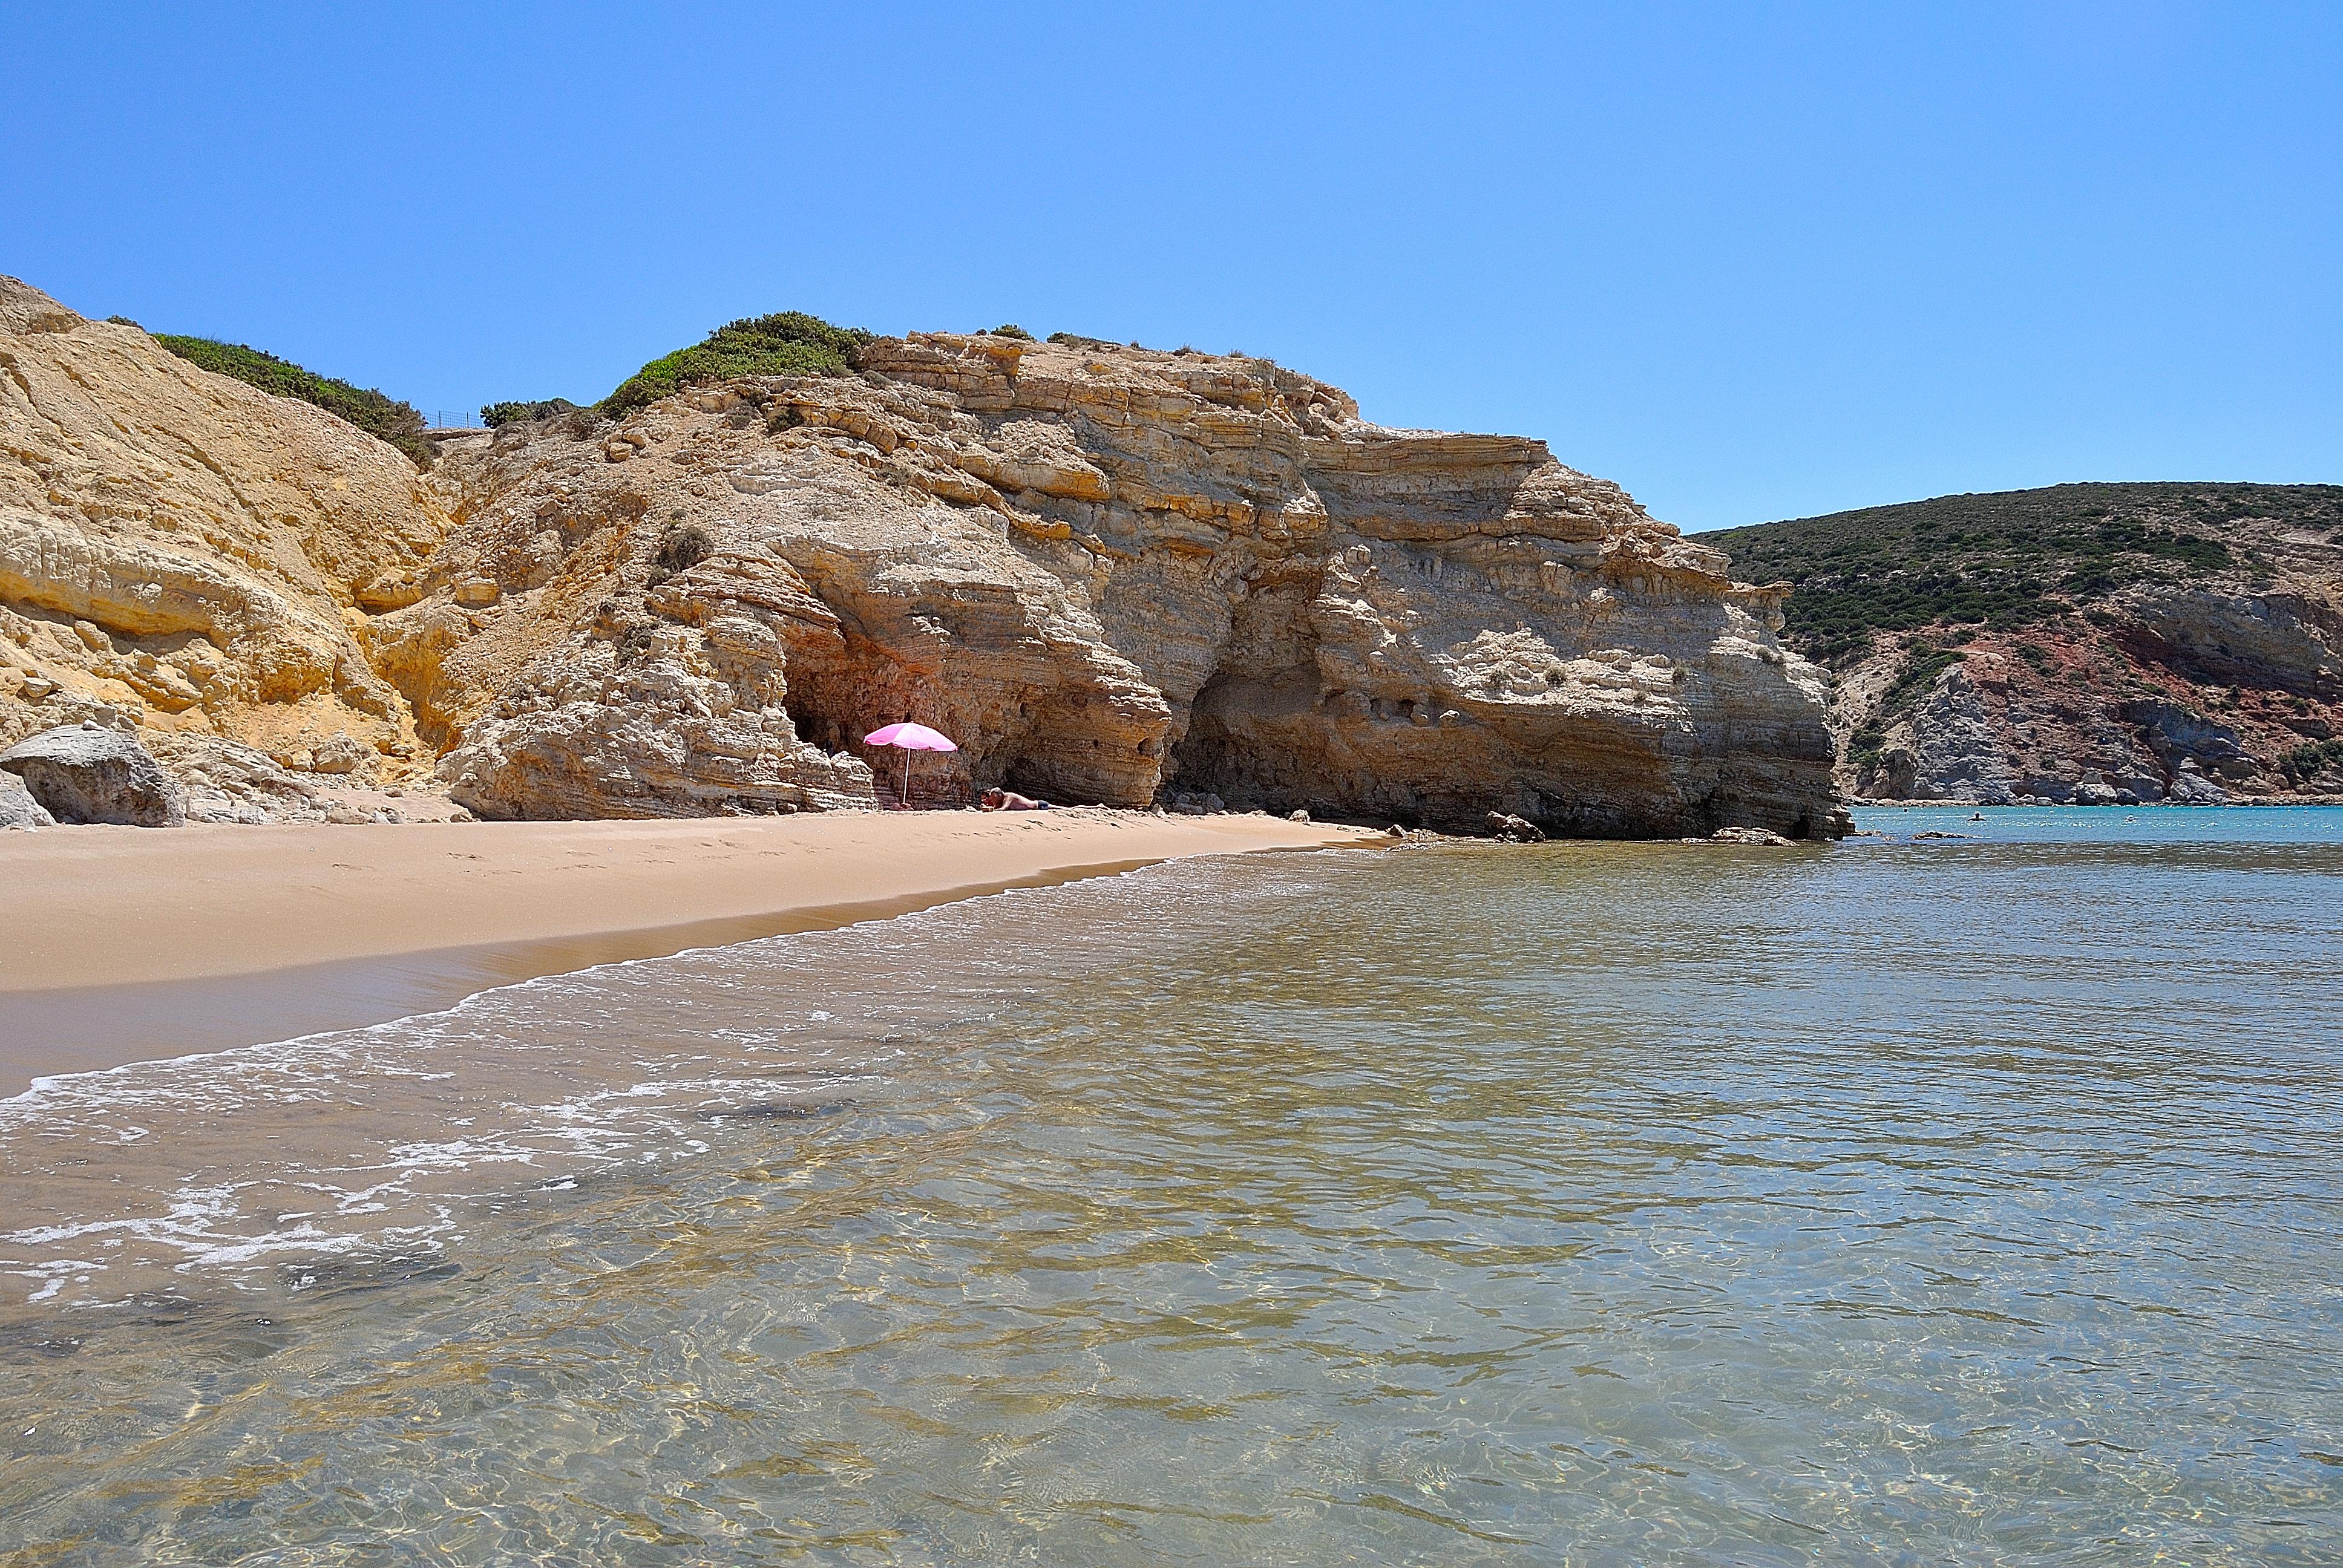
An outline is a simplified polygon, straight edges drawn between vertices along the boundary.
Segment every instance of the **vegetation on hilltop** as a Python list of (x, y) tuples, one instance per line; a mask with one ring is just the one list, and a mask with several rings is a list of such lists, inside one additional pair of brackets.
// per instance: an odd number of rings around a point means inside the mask
[(397, 448), (421, 467), (428, 467), (437, 455), (423, 435), (427, 424), (418, 409), (374, 389), (362, 389), (344, 381), (318, 375), (291, 362), (252, 347), (196, 337), (155, 334), (153, 339), (181, 357), (206, 370), (230, 377), (275, 396), (296, 398), (314, 405)]
[(1699, 537), (1731, 554), (1736, 576), (1755, 581), (1789, 580), (1795, 588), (1785, 607), (1787, 638), (1814, 658), (1831, 664), (1863, 652), (1875, 631), (1914, 631), (1941, 624), (2007, 629), (2066, 612), (2135, 582), (2183, 579), (2209, 570), (2252, 567), (2223, 535), (2235, 518), (2283, 516), (2295, 526), (2343, 527), (2343, 487), (2140, 483), (2069, 485), (2027, 491), (1964, 495), (1719, 531)]
[(737, 377), (794, 375), (844, 375), (853, 370), (860, 350), (875, 336), (860, 329), (839, 327), (802, 312), (786, 312), (733, 321), (711, 333), (707, 339), (649, 362), (598, 405), (600, 412), (618, 418), (685, 387)]
[(484, 405), (479, 411), (482, 421), (488, 428), (498, 429), (508, 424), (530, 422), (556, 415), (578, 411), (578, 406), (565, 398), (556, 397), (543, 400), (508, 400)]

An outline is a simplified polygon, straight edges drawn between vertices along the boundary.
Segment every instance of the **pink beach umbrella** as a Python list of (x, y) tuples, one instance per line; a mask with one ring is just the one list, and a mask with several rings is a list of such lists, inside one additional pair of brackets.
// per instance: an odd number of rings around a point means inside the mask
[(905, 751), (900, 799), (908, 809), (908, 781), (911, 751), (952, 752), (959, 749), (956, 743), (935, 729), (913, 722), (900, 722), (880, 728), (865, 737), (866, 745), (898, 747)]

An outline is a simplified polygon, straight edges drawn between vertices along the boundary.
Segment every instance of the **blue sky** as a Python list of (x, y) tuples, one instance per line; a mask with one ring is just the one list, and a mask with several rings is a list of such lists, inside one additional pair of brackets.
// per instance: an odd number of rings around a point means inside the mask
[(85, 312), (247, 342), (437, 411), (508, 397), (598, 397), (639, 364), (738, 316), (793, 307), (880, 331), (998, 325), (1265, 355), (1348, 388), (1383, 423), (1528, 433), (1691, 530), (1940, 494), (2086, 479), (2343, 479), (2343, 5), (2097, 4), (1533, 6), (849, 6), (108, 7), (12, 4), (7, 147), (0, 170), (0, 265)]

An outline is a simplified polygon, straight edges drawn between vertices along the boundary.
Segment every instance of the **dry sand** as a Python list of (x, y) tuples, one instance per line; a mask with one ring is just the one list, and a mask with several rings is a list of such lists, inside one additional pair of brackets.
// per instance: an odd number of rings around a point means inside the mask
[(87, 1069), (375, 1021), (449, 1003), (485, 986), (609, 961), (897, 913), (955, 898), (1196, 855), (1379, 841), (1366, 830), (1252, 817), (1170, 818), (1093, 808), (1035, 813), (839, 813), (753, 819), (133, 829), (96, 827), (0, 834), (0, 891), (12, 915), (0, 940), (0, 1096), (20, 1091), (35, 1074)]

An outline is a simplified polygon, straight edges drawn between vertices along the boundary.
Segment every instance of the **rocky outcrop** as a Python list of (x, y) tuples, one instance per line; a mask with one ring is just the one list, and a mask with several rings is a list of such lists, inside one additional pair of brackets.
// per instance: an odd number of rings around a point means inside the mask
[(0, 829), (26, 829), (55, 826), (55, 819), (41, 803), (34, 798), (22, 779), (13, 772), (0, 769)]
[(186, 792), (188, 820), (201, 822), (258, 824), (324, 821), (333, 803), (316, 774), (289, 770), (258, 749), (213, 736), (156, 732), (147, 736), (148, 746), (163, 767)]
[(186, 795), (131, 734), (86, 724), (45, 731), (0, 752), (0, 769), (18, 776), (34, 799), (58, 822), (103, 823), (146, 827), (178, 827), (187, 822)]
[(194, 367), (130, 325), (87, 320), (16, 280), (0, 277), (0, 745), (66, 723), (132, 724), (145, 733), (210, 736), (243, 743), (291, 763), (341, 737), (394, 769), (428, 767), (404, 698), (369, 667), (352, 632), (364, 585), (422, 563), (447, 527), (446, 514), (407, 457), (321, 410)]
[(1733, 531), (1737, 554), (1791, 573), (1806, 626), (1792, 625), (1790, 639), (1835, 658), (1832, 723), (1842, 748), (1842, 788), (1879, 799), (2125, 805), (2303, 799), (2343, 796), (2343, 493), (2334, 486), (2071, 485), (2041, 491), (1962, 497)]
[(615, 422), (579, 409), (445, 441), (432, 474), (327, 413), (195, 368), (130, 326), (86, 320), (14, 280), (0, 280), (0, 744), (81, 721), (144, 737), (202, 820), (312, 820), (356, 785), (413, 786), (429, 771), (481, 815), (545, 817), (776, 812), (892, 803), (900, 775), (861, 749), (860, 735), (900, 718), (941, 728), (963, 748), (912, 769), (914, 802), (958, 801), (995, 782), (1066, 801), (1191, 801), (1480, 830), (1494, 814), (1550, 832), (1683, 835), (1742, 824), (1818, 835), (1838, 825), (1819, 674), (1780, 645), (1782, 591), (1735, 583), (1724, 556), (1652, 519), (1615, 486), (1568, 469), (1533, 439), (1386, 429), (1365, 421), (1342, 392), (1261, 360), (996, 336), (920, 335), (862, 346), (858, 375), (773, 377), (692, 388)]
[[(1934, 655), (1925, 639), (1887, 639), (1840, 678), (1833, 721), (1849, 747), (1843, 781), (1852, 793), (1883, 799), (1999, 803), (2214, 805), (2343, 795), (2343, 747), (2327, 746), (2343, 724), (2343, 685), (2325, 635), (2288, 612), (2256, 614), (2252, 592), (2117, 597), (2088, 614), (2051, 617), (2016, 631), (1956, 632), (1957, 645)], [(1915, 686), (1898, 678), (1947, 654), (1952, 662)], [(2192, 601), (2206, 613), (2200, 621), (2177, 617), (2175, 604)], [(2257, 643), (2240, 627), (2270, 633)]]
[(1478, 831), (1493, 810), (1562, 832), (1670, 835), (1745, 822), (1805, 835), (1831, 830), (1830, 751), (1818, 674), (1777, 644), (1781, 594), (1734, 583), (1725, 558), (1651, 519), (1616, 487), (1564, 467), (1535, 440), (1383, 429), (1336, 389), (1258, 360), (937, 333), (870, 346), (859, 377), (781, 377), (687, 392), (611, 426), (572, 416), (503, 430), (488, 451), (442, 460), (458, 525), (422, 576), (378, 585), (361, 645), (408, 699), (459, 799), (485, 815), (541, 816), (798, 809), (886, 799), (858, 737), (907, 717), (953, 734), (963, 749), (914, 769), (914, 800), (960, 799), (996, 782), (1054, 799), (1125, 803), (1215, 794), (1232, 808), (1392, 819)]
[(1740, 827), (1728, 827), (1717, 830), (1705, 840), (1692, 840), (1705, 843), (1780, 848), (1790, 847), (1792, 840), (1765, 829)]

